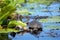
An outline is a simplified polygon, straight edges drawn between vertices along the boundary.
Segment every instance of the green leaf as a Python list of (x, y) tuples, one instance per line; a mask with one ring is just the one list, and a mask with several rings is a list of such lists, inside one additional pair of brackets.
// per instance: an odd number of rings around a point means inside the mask
[[(8, 27), (14, 26), (13, 25), (19, 26), (19, 25), (23, 27), (26, 27), (27, 25), (27, 24), (20, 21), (16, 21), (14, 20), (9, 22)], [(13, 24), (13, 25), (12, 25)]]

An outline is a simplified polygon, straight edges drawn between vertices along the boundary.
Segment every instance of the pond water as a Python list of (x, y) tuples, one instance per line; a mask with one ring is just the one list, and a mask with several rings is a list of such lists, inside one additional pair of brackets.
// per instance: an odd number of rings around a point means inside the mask
[[(57, 23), (53, 22), (55, 23), (51, 22), (45, 22), (47, 23), (42, 23), (43, 27), (43, 31), (39, 34), (39, 38), (38, 38), (35, 36), (29, 33), (26, 33), (22, 35), (18, 34), (16, 34), (15, 38), (11, 39), (14, 40), (60, 40), (60, 30), (51, 30), (55, 27), (53, 26), (59, 27), (60, 27), (60, 23)], [(60, 12), (58, 12), (60, 7), (60, 3), (55, 3), (51, 4), (48, 8), (46, 8), (47, 6), (42, 4), (38, 4), (34, 3), (35, 4), (25, 4), (24, 7), (20, 8), (19, 10), (27, 9), (27, 10), (33, 14), (30, 16), (37, 16), (35, 15), (44, 16), (56, 16), (60, 15)], [(54, 27), (52, 28), (45, 28), (48, 26), (52, 26)], [(43, 11), (48, 10), (52, 12), (45, 12)], [(25, 19), (22, 20), (25, 22)], [(30, 21), (32, 20), (34, 19), (30, 19)], [(31, 8), (32, 7), (34, 8)]]
[[(21, 8), (16, 8), (20, 10), (20, 11), (26, 9), (33, 14), (31, 15), (33, 16), (37, 16), (35, 15), (43, 16), (55, 16), (60, 15), (60, 12), (58, 12), (60, 7), (60, 3), (53, 3), (49, 6), (47, 8), (47, 5), (34, 3), (32, 4), (26, 4)], [(50, 11), (52, 12), (43, 12), (46, 10)], [(52, 14), (53, 15), (51, 15), (51, 14)]]
[[(36, 37), (38, 36), (35, 36), (29, 33), (26, 33), (22, 35), (18, 34), (16, 34), (15, 38), (12, 39), (15, 40), (49, 40), (47, 39), (52, 40), (59, 40), (60, 38), (60, 30), (47, 30), (49, 31), (46, 30), (44, 31), (43, 31), (39, 34), (39, 38)], [(53, 32), (55, 33), (52, 33)], [(52, 34), (54, 35), (51, 35)]]

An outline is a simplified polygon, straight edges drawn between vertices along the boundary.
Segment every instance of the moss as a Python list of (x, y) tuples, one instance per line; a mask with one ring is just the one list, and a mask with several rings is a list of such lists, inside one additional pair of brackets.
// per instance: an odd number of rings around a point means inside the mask
[(6, 30), (4, 29), (0, 29), (0, 33), (5, 33), (14, 32), (18, 32), (18, 30), (7, 28)]
[(8, 38), (8, 33), (0, 33), (0, 40), (11, 40), (9, 39)]

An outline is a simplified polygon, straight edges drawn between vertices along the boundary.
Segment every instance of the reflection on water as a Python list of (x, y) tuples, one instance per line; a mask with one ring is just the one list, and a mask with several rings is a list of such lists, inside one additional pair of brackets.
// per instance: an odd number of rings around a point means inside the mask
[[(35, 15), (40, 15), (40, 16), (51, 16), (51, 14), (54, 16), (60, 15), (60, 12), (58, 12), (60, 7), (60, 3), (53, 3), (50, 5), (48, 6), (43, 4), (37, 4), (37, 3), (33, 3), (33, 4), (25, 4), (25, 6), (21, 8), (18, 8), (21, 11), (21, 10), (27, 9), (28, 11), (31, 12), (34, 17)], [(42, 12), (47, 10), (52, 11), (52, 13), (51, 12)], [(33, 8), (32, 10), (31, 8)], [(51, 13), (51, 14), (50, 14)]]

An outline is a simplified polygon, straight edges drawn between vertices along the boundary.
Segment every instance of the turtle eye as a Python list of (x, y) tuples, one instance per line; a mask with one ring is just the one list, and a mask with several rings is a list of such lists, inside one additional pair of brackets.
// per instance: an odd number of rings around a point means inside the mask
[(42, 31), (42, 28), (38, 28), (38, 31)]
[(29, 27), (29, 29), (35, 29), (33, 27)]

